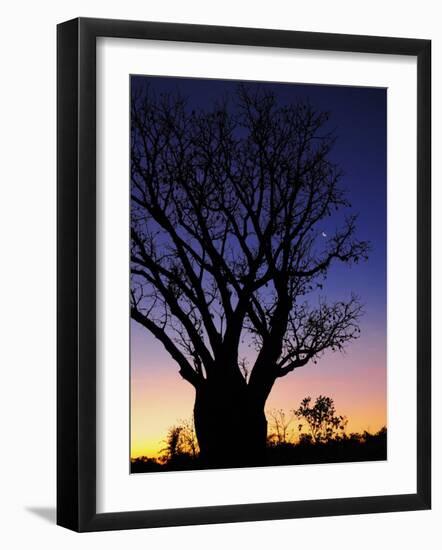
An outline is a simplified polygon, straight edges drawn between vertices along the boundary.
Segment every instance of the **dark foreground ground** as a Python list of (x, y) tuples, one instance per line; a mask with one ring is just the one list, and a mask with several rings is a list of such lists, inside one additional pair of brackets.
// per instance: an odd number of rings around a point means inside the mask
[[(387, 432), (383, 430), (377, 434), (373, 435), (367, 433), (330, 441), (326, 443), (313, 443), (307, 440), (297, 444), (287, 443), (270, 444), (267, 448), (266, 462), (261, 466), (274, 466), (331, 463), (359, 462), (364, 461), (378, 461), (387, 459)], [(139, 457), (131, 460), (131, 473), (211, 469), (213, 467), (201, 464), (198, 457), (187, 453), (179, 453), (162, 461), (146, 457)], [(235, 467), (246, 467), (250, 465), (238, 463)]]

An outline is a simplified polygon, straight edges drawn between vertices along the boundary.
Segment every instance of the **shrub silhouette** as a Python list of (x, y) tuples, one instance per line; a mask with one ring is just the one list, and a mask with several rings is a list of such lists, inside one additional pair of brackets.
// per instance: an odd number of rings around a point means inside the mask
[[(336, 437), (341, 431), (343, 432), (347, 423), (347, 419), (343, 416), (337, 415), (333, 398), (320, 395), (316, 399), (315, 404), (311, 407), (311, 397), (307, 397), (303, 399), (298, 409), (293, 412), (297, 418), (306, 422), (311, 438), (314, 443), (325, 443)], [(302, 424), (300, 424), (298, 429), (302, 430)]]
[(268, 413), (269, 421), (269, 427), (270, 431), (268, 435), (268, 444), (280, 444), (289, 443), (293, 438), (293, 432), (290, 427), (294, 420), (293, 414), (287, 415), (284, 410), (280, 409), (273, 410)]

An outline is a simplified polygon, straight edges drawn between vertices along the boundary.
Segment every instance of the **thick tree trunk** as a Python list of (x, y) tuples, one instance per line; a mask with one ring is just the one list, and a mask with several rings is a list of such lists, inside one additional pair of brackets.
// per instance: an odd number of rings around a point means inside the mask
[(207, 467), (226, 467), (257, 466), (265, 464), (267, 429), (267, 423), (264, 411), (264, 403), (252, 396), (246, 384), (235, 387), (231, 384), (224, 384), (214, 384), (207, 383), (204, 387), (197, 390), (195, 399), (194, 414), (195, 427), (199, 445), (202, 464)]

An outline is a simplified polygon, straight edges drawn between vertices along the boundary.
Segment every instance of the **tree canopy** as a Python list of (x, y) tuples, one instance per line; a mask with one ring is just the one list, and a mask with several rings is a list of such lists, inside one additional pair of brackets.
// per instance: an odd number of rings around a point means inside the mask
[[(235, 97), (219, 101), (209, 110), (190, 109), (183, 97), (171, 94), (157, 95), (147, 88), (133, 89), (131, 113), (131, 316), (155, 336), (179, 365), (181, 376), (197, 388), (207, 379), (223, 377), (256, 390), (265, 400), (275, 380), (316, 359), (328, 349), (341, 349), (360, 334), (358, 322), (363, 309), (356, 295), (331, 304), (320, 295), (329, 268), (336, 262), (355, 263), (367, 257), (368, 243), (357, 238), (355, 215), (341, 216), (339, 225), (333, 233), (325, 235), (319, 222), (351, 207), (340, 184), (341, 170), (329, 158), (336, 137), (327, 128), (328, 114), (316, 111), (307, 101), (281, 105), (276, 96), (253, 86), (238, 86)], [(252, 363), (241, 355), (241, 347), (246, 342), (255, 352)]]

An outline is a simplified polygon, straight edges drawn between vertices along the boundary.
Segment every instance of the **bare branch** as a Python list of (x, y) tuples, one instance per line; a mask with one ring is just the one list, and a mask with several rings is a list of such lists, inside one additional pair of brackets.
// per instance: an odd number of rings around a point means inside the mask
[[(265, 400), (276, 378), (317, 359), (326, 349), (340, 349), (357, 336), (361, 309), (357, 299), (328, 306), (322, 301), (316, 309), (298, 303), (320, 286), (334, 262), (357, 263), (367, 257), (368, 243), (356, 237), (356, 216), (341, 216), (340, 211), (350, 206), (340, 185), (341, 170), (329, 160), (335, 137), (328, 128), (329, 114), (316, 111), (308, 102), (283, 104), (272, 94), (253, 86), (239, 86), (233, 104), (223, 100), (207, 111), (191, 110), (179, 95), (133, 92), (131, 115), (131, 204), (132, 238), (131, 259), (133, 318), (157, 336), (177, 360), (186, 376), (194, 381), (229, 372)], [(238, 349), (245, 332), (256, 348), (256, 359), (246, 370)], [(328, 237), (321, 230), (321, 222), (332, 215), (338, 229)]]

